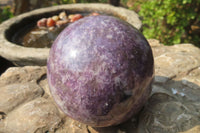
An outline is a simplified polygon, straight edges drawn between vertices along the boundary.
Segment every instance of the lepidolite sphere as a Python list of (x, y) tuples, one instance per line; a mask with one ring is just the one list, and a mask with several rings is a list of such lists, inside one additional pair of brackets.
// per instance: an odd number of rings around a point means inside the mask
[(154, 73), (154, 64), (151, 47), (149, 45), (147, 41), (139, 31), (129, 24), (115, 17), (99, 15), (100, 16), (92, 16), (83, 18), (78, 21), (71, 24), (61, 32), (51, 47), (47, 65), (47, 77), (51, 93), (56, 103), (65, 114), (72, 118), (88, 125), (102, 127), (120, 124), (130, 118), (131, 116), (136, 114), (144, 105), (151, 91), (151, 84)]

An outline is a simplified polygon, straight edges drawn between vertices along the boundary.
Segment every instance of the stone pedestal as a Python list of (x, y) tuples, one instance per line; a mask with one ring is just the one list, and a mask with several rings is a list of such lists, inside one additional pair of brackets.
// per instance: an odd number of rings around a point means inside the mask
[(164, 46), (156, 40), (149, 40), (152, 47), (155, 61), (155, 80), (153, 84), (153, 90), (151, 96), (143, 109), (137, 116), (133, 116), (130, 120), (117, 126), (100, 128), (91, 127), (73, 120), (62, 113), (55, 104), (49, 91), (46, 76), (46, 67), (33, 66), (19, 67), (13, 67), (8, 69), (0, 78), (0, 132), (5, 133), (28, 133), (26, 132), (35, 133), (111, 133), (179, 133), (177, 132), (186, 133), (200, 133), (200, 49), (190, 44), (183, 44), (172, 46)]

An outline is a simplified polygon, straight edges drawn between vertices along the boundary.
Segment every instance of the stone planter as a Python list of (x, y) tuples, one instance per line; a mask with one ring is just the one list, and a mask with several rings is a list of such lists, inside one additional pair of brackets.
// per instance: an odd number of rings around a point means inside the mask
[(25, 47), (21, 45), (19, 45), (14, 42), (12, 42), (12, 38), (21, 28), (26, 26), (31, 23), (36, 23), (40, 18), (44, 17), (48, 17), (58, 13), (62, 11), (65, 11), (69, 13), (84, 13), (97, 12), (103, 14), (112, 15), (120, 18), (126, 21), (138, 29), (140, 29), (142, 24), (140, 20), (139, 21), (139, 16), (133, 11), (131, 11), (127, 9), (119, 7), (115, 7), (107, 4), (66, 4), (68, 5), (52, 6), (54, 7), (43, 8), (26, 13), (23, 14), (15, 17), (6, 21), (0, 25), (0, 56), (4, 57), (18, 66), (34, 65), (38, 65), (41, 66), (46, 65), (46, 60), (48, 56), (49, 52), (49, 48), (37, 48)]

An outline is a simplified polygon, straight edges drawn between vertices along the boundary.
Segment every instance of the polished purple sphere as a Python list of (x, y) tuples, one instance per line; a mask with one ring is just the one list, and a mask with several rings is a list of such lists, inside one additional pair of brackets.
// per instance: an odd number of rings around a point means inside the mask
[(141, 33), (131, 25), (124, 21), (114, 17), (100, 15), (98, 16), (92, 16), (83, 18), (71, 24), (60, 33), (51, 48), (47, 65), (47, 77), (51, 93), (56, 103), (65, 114), (74, 119), (86, 124), (93, 126), (102, 127), (120, 124), (128, 119), (133, 115), (134, 115), (143, 107), (149, 96), (151, 91), (151, 84), (154, 74), (154, 62), (151, 48), (147, 41)]

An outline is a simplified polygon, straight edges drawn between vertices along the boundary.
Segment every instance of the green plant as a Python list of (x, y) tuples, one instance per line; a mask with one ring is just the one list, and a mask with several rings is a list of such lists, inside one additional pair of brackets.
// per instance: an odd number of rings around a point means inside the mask
[(0, 9), (0, 23), (14, 16), (12, 12), (11, 11), (10, 7), (8, 6), (6, 6)]
[(191, 26), (200, 22), (200, 0), (149, 0), (147, 1), (141, 5), (141, 10), (139, 11), (139, 15), (143, 17), (143, 23), (144, 25), (143, 30), (143, 34), (148, 38), (154, 38), (158, 39), (163, 43), (166, 45), (171, 45), (180, 43), (187, 42), (195, 43), (196, 45), (200, 45), (199, 43), (200, 37), (196, 34), (192, 33), (192, 31)]

